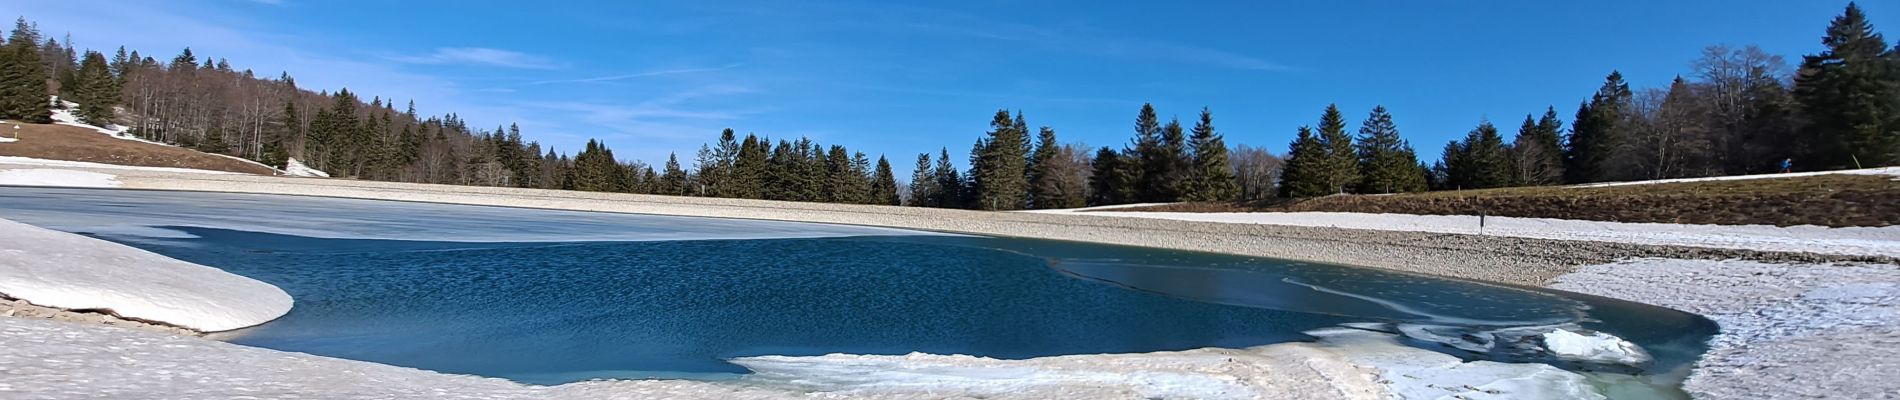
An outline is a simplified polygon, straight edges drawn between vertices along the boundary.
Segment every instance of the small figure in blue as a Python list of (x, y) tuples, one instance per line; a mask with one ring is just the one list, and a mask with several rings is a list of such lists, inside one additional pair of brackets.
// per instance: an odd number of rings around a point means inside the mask
[(1783, 160), (1780, 164), (1780, 172), (1785, 173), (1791, 172), (1792, 164), (1792, 158), (1788, 158)]

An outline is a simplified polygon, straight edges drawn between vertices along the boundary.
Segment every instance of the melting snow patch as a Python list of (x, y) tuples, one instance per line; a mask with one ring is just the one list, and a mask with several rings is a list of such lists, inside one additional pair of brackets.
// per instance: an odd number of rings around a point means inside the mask
[(328, 173), (307, 166), (294, 158), (288, 159), (284, 171), (287, 176), (311, 177), (331, 177)]
[(108, 310), (122, 317), (169, 324), (207, 332), (231, 330), (261, 324), (287, 313), (293, 304), (290, 296), (275, 286), (213, 268), (178, 260), (124, 245), (0, 219), (0, 293), (41, 306), (77, 310)]
[(0, 185), (41, 186), (72, 187), (97, 187), (102, 188), (119, 187), (120, 183), (115, 175), (93, 172), (58, 169), (8, 169), (0, 171)]
[(1589, 335), (1584, 335), (1564, 329), (1556, 329), (1542, 335), (1545, 345), (1552, 353), (1565, 360), (1627, 365), (1638, 365), (1651, 359), (1646, 352), (1636, 345), (1613, 335), (1601, 332), (1595, 332)]

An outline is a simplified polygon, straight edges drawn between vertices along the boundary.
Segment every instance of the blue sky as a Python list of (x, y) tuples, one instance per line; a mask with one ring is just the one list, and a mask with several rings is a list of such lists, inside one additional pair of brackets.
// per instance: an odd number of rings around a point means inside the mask
[[(1230, 144), (1260, 145), (1282, 153), (1297, 126), (1314, 123), (1327, 103), (1338, 103), (1355, 127), (1374, 105), (1384, 104), (1423, 158), (1436, 158), (1445, 141), (1461, 136), (1486, 117), (1512, 133), (1523, 116), (1553, 106), (1567, 119), (1610, 70), (1619, 69), (1637, 86), (1666, 86), (1706, 45), (1755, 45), (1796, 62), (1800, 55), (1818, 51), (1825, 26), (1847, 3), (1831, 1), (1533, 2), (1506, 1), (1112, 2), (1091, 1), (827, 2), (764, 1), (642, 2), (621, 1), (451, 2), (317, 1), (313, 0), (116, 2), (31, 1), (8, 8), (35, 21), (52, 37), (70, 33), (81, 47), (109, 50), (122, 44), (165, 59), (184, 47), (269, 76), (288, 70), (304, 88), (349, 88), (366, 96), (415, 100), (424, 114), (455, 112), (479, 127), (518, 122), (527, 137), (571, 153), (590, 137), (602, 138), (621, 156), (658, 164), (673, 150), (685, 161), (724, 127), (786, 139), (802, 135), (890, 158), (902, 175), (918, 153), (948, 147), (959, 163), (998, 107), (1022, 111), (1032, 125), (1052, 125), (1065, 142), (1120, 146), (1126, 142), (1139, 104), (1152, 101), (1162, 114), (1189, 120), (1206, 105)], [(1900, 25), (1900, 4), (1861, 2), (1878, 28)]]

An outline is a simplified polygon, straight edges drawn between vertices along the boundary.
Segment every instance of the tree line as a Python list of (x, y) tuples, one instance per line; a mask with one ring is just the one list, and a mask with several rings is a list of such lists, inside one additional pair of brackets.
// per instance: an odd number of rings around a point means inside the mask
[(908, 184), (899, 183), (888, 160), (802, 138), (777, 140), (725, 130), (684, 166), (675, 154), (660, 166), (616, 158), (605, 143), (592, 140), (571, 157), (522, 138), (519, 127), (471, 128), (458, 115), (419, 116), (411, 101), (399, 112), (393, 99), (299, 88), (287, 72), (270, 79), (186, 49), (165, 62), (121, 47), (110, 56), (40, 35), (38, 27), (21, 18), (0, 49), (0, 118), (41, 123), (50, 121), (49, 93), (76, 103), (75, 115), (91, 125), (122, 125), (137, 137), (281, 165), (292, 157), (337, 176), (391, 181), (998, 210), (1177, 201), (1243, 201), (1349, 193), (1374, 194), (1835, 169), (1900, 164), (1900, 46), (1890, 46), (1852, 2), (1827, 26), (1820, 53), (1803, 56), (1797, 67), (1754, 46), (1711, 46), (1690, 64), (1692, 75), (1677, 78), (1667, 87), (1635, 90), (1614, 70), (1565, 124), (1555, 107), (1527, 115), (1509, 141), (1489, 120), (1482, 120), (1462, 138), (1445, 144), (1442, 159), (1424, 164), (1385, 107), (1374, 107), (1353, 131), (1338, 106), (1325, 106), (1316, 124), (1298, 127), (1283, 157), (1258, 147), (1228, 146), (1206, 107), (1189, 127), (1173, 117), (1164, 123), (1150, 104), (1137, 111), (1133, 137), (1123, 146), (1098, 147), (1059, 142), (1052, 126), (1030, 127), (1021, 111), (998, 110), (967, 155), (968, 170), (956, 169), (948, 147), (918, 155)]

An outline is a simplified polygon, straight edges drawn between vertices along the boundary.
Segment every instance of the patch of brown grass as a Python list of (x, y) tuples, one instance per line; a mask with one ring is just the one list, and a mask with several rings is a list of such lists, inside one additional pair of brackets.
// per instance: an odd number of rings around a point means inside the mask
[[(18, 142), (0, 143), (0, 156), (10, 156), (134, 166), (185, 168), (269, 175), (274, 173), (272, 169), (260, 165), (183, 148), (114, 138), (87, 128), (53, 124), (30, 124), (20, 123)], [(1, 134), (12, 136), (14, 129), (8, 127)], [(10, 122), (2, 126), (15, 124)]]
[(1277, 200), (1255, 203), (1187, 203), (1109, 211), (1217, 212), (1343, 212), (1439, 215), (1482, 215), (1631, 222), (1703, 224), (1817, 225), (1835, 227), (1900, 225), (1900, 182), (1889, 176), (1832, 174), (1806, 177), (1594, 187), (1535, 187), (1436, 192), (1389, 195), (1340, 195), (1298, 200)]

